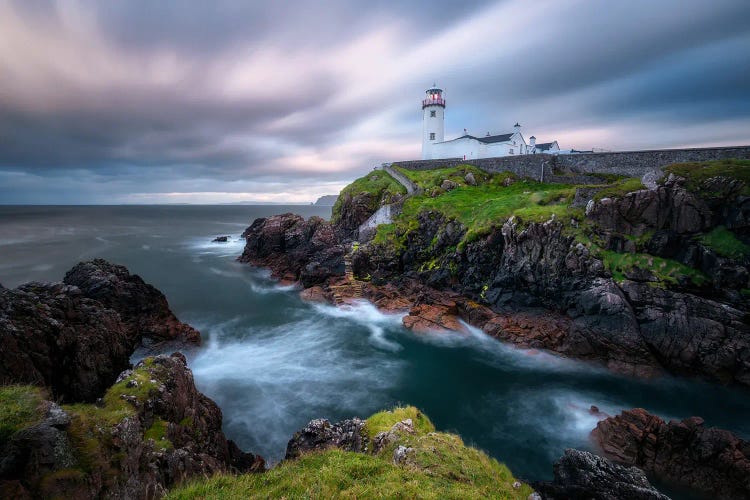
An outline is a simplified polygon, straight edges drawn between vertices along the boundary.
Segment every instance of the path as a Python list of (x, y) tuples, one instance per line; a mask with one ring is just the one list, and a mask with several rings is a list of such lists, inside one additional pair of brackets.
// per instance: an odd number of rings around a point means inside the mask
[[(364, 282), (357, 280), (353, 273), (352, 256), (354, 250), (358, 245), (357, 241), (352, 242), (344, 256), (345, 272), (346, 284), (329, 286), (333, 293), (333, 297), (335, 305), (340, 305), (346, 303), (351, 300), (357, 300), (363, 298)], [(345, 289), (346, 293), (342, 293)]]
[(417, 194), (421, 193), (421, 189), (413, 182), (409, 179), (403, 174), (391, 166), (392, 165), (385, 164), (383, 166), (383, 170), (389, 174), (401, 184), (405, 187), (407, 191), (407, 195)]

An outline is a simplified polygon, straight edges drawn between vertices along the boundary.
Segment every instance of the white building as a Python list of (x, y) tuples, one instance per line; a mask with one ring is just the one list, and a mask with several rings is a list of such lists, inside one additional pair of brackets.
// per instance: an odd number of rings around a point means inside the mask
[(557, 141), (537, 144), (534, 136), (530, 137), (528, 145), (520, 131), (521, 126), (516, 122), (513, 132), (491, 136), (489, 132), (483, 137), (477, 137), (467, 134), (452, 140), (444, 141), (444, 127), (446, 102), (442, 95), (443, 90), (434, 86), (426, 90), (427, 97), (422, 101), (423, 119), (422, 159), (438, 159), (457, 158), (470, 159), (542, 153), (556, 154), (560, 151)]

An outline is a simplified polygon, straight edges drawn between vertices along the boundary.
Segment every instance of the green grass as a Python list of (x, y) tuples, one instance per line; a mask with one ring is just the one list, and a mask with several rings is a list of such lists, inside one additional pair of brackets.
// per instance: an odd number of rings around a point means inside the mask
[[(219, 475), (209, 479), (194, 482), (170, 492), (166, 498), (175, 500), (186, 499), (260, 499), (273, 498), (296, 499), (416, 499), (526, 499), (532, 491), (526, 484), (517, 490), (512, 489), (512, 476), (495, 475), (490, 478), (473, 476), (466, 483), (467, 476), (446, 477), (431, 471), (422, 471), (394, 465), (378, 457), (359, 453), (331, 450), (305, 455), (296, 460), (285, 462), (264, 474)], [(487, 471), (477, 471), (478, 475)]]
[(494, 227), (500, 227), (510, 216), (516, 216), (525, 224), (549, 220), (553, 216), (564, 219), (582, 215), (580, 210), (571, 208), (570, 204), (575, 194), (575, 187), (562, 184), (546, 184), (528, 180), (520, 180), (506, 187), (492, 183), (475, 186), (461, 186), (435, 198), (423, 195), (409, 198), (405, 203), (399, 220), (415, 218), (420, 211), (436, 211), (441, 213), (448, 219), (454, 219), (467, 227), (467, 237), (469, 241), (479, 235), (486, 234)]
[(682, 277), (687, 277), (694, 284), (700, 286), (706, 283), (708, 279), (703, 273), (698, 270), (673, 260), (640, 253), (622, 253), (606, 250), (595, 251), (602, 259), (604, 266), (609, 270), (616, 281), (622, 281), (626, 278), (625, 274), (637, 267), (642, 269), (649, 270), (660, 283), (671, 285), (679, 284)]
[[(151, 370), (157, 370), (163, 367), (153, 364), (152, 358), (146, 358), (128, 377), (109, 388), (102, 399), (104, 404), (100, 406), (89, 404), (79, 404), (65, 405), (64, 409), (70, 413), (72, 417), (69, 434), (77, 453), (77, 457), (83, 468), (89, 471), (106, 465), (104, 448), (110, 445), (112, 427), (126, 418), (136, 416), (135, 406), (123, 397), (134, 398), (140, 403), (144, 402), (152, 392), (158, 389), (158, 382), (151, 381), (160, 377), (152, 375)], [(157, 446), (163, 448), (172, 444), (163, 440), (164, 433), (159, 434), (160, 430), (166, 431), (166, 422), (161, 430), (155, 421), (156, 427), (152, 427), (149, 431)]]
[(594, 197), (595, 202), (605, 198), (618, 198), (635, 191), (645, 189), (645, 187), (642, 183), (640, 178), (634, 177), (630, 177), (619, 180), (597, 192)]
[(470, 171), (474, 176), (477, 184), (483, 183), (490, 179), (491, 175), (484, 171), (476, 167), (469, 165), (462, 165), (455, 167), (450, 167), (425, 170), (411, 170), (396, 166), (395, 169), (402, 173), (419, 187), (427, 191), (440, 186), (445, 179), (450, 180), (460, 185), (467, 185), (465, 177)]
[[(366, 432), (373, 435), (390, 429), (395, 423), (411, 417), (415, 427), (415, 434), (404, 433), (398, 441), (377, 455), (331, 450), (308, 453), (298, 459), (284, 462), (264, 474), (221, 475), (205, 480), (198, 480), (176, 489), (168, 494), (169, 499), (209, 498), (214, 499), (258, 498), (315, 499), (341, 498), (362, 499), (378, 498), (471, 499), (497, 498), (502, 499), (526, 499), (533, 490), (524, 484), (516, 490), (512, 485), (516, 480), (507, 468), (477, 449), (469, 447), (456, 435), (434, 432), (434, 427), (428, 418), (413, 406), (377, 413), (366, 420)], [(404, 465), (392, 464), (392, 451), (399, 443), (414, 449)]]
[(738, 239), (730, 230), (723, 226), (718, 226), (710, 232), (698, 238), (704, 245), (713, 249), (718, 254), (722, 256), (734, 259), (740, 259), (744, 258), (750, 254), (750, 247)]
[(746, 196), (750, 196), (750, 160), (727, 159), (725, 160), (719, 160), (703, 162), (683, 163), (670, 165), (664, 168), (665, 175), (662, 181), (671, 173), (684, 178), (687, 180), (686, 187), (689, 190), (700, 194), (707, 195), (715, 194), (705, 185), (705, 181), (713, 177), (722, 176), (733, 178), (742, 181), (745, 185), (739, 194)]
[(44, 408), (43, 403), (46, 398), (46, 392), (41, 388), (29, 385), (12, 385), (0, 387), (0, 445), (4, 444), (14, 433), (39, 422), (44, 417)]
[(415, 429), (417, 433), (424, 434), (435, 431), (435, 427), (427, 416), (415, 407), (410, 406), (408, 407), (398, 407), (391, 410), (382, 411), (371, 416), (365, 421), (365, 431), (368, 436), (373, 437), (380, 432), (388, 431), (396, 423), (411, 418)]
[(144, 434), (144, 438), (153, 440), (155, 448), (163, 450), (172, 449), (174, 446), (172, 442), (167, 438), (167, 433), (168, 423), (161, 419), (156, 419), (151, 426)]
[(370, 208), (373, 212), (382, 204), (389, 203), (398, 196), (404, 195), (407, 193), (405, 188), (397, 181), (385, 171), (378, 170), (373, 171), (351, 183), (342, 190), (332, 209), (332, 222), (336, 223), (340, 220), (342, 207), (347, 199), (358, 194), (366, 193), (371, 195)]

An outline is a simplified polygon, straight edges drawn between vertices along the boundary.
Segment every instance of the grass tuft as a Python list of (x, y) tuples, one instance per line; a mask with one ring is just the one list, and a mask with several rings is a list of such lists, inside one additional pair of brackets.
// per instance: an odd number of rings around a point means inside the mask
[(645, 189), (645, 187), (642, 183), (641, 179), (636, 177), (627, 178), (621, 179), (602, 189), (595, 194), (593, 199), (596, 201), (606, 198), (619, 198), (629, 193)]
[(407, 419), (412, 419), (415, 430), (418, 434), (424, 434), (435, 431), (435, 427), (427, 416), (415, 407), (410, 406), (406, 407), (397, 407), (393, 409), (379, 412), (369, 417), (365, 423), (365, 431), (369, 437), (373, 437), (380, 432), (384, 432), (390, 430), (393, 425)]
[(46, 398), (46, 392), (41, 388), (29, 385), (11, 385), (0, 387), (0, 445), (4, 444), (14, 433), (39, 422), (44, 416), (44, 402)]
[(707, 282), (708, 278), (700, 271), (673, 260), (641, 253), (622, 253), (606, 250), (599, 250), (598, 254), (602, 259), (604, 266), (609, 270), (616, 281), (623, 281), (626, 277), (626, 273), (636, 268), (644, 269), (650, 271), (659, 282), (670, 285), (680, 284), (681, 278), (686, 278), (695, 285), (701, 286)]
[(710, 232), (701, 236), (699, 240), (706, 246), (713, 249), (716, 253), (722, 256), (734, 259), (741, 259), (750, 255), (750, 246), (737, 239), (733, 232), (723, 226), (718, 226)]

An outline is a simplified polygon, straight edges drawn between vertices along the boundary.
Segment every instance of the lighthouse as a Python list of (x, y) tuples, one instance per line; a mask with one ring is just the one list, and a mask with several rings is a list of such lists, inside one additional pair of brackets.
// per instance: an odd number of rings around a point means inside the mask
[(434, 85), (426, 91), (426, 98), (422, 100), (423, 124), (422, 159), (433, 159), (432, 145), (444, 141), (444, 123), (445, 101), (442, 95), (443, 90)]

